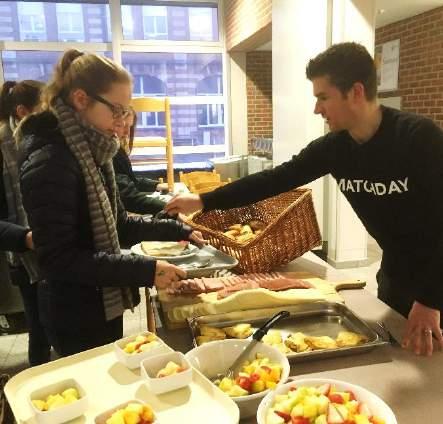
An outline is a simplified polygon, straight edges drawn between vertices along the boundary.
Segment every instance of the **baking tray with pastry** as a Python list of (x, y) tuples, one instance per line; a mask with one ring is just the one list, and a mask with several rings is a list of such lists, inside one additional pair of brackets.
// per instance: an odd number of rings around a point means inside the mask
[[(339, 356), (364, 352), (388, 343), (379, 334), (350, 310), (346, 305), (336, 302), (318, 301), (293, 305), (288, 305), (283, 308), (290, 313), (289, 317), (282, 320), (263, 338), (263, 342), (275, 347), (287, 355), (288, 359), (295, 361)], [(193, 343), (196, 346), (206, 342), (228, 338), (247, 338), (273, 314), (282, 308), (264, 308), (195, 317), (187, 319)]]

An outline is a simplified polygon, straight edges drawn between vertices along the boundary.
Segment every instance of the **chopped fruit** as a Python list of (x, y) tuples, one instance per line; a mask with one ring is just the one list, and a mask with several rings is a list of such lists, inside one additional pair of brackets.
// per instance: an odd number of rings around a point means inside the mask
[(364, 415), (357, 414), (355, 415), (354, 416), (354, 420), (356, 424), (371, 424), (371, 423), (368, 418), (368, 417)]
[[(274, 404), (267, 410), (265, 424), (386, 424), (382, 418), (373, 416), (367, 404), (358, 401), (353, 392), (345, 390), (341, 392), (328, 384), (324, 384), (317, 387), (299, 386), (292, 385), (285, 394), (279, 394), (274, 397)], [(266, 384), (273, 383), (267, 380)]]
[(291, 417), (289, 413), (278, 411), (276, 409), (275, 414), (276, 414), (282, 418), (284, 418), (283, 419), (285, 423), (291, 421)]
[(68, 388), (61, 393), (53, 394), (47, 396), (46, 400), (32, 400), (32, 404), (40, 411), (47, 411), (54, 410), (74, 402), (78, 400), (80, 396), (76, 388)]
[(133, 342), (129, 342), (123, 347), (123, 351), (129, 354), (134, 354), (150, 350), (159, 345), (160, 344), (155, 334), (150, 333), (143, 335), (137, 335)]
[(252, 393), (258, 393), (263, 391), (266, 389), (266, 385), (264, 381), (260, 380), (256, 381), (254, 381), (251, 385), (251, 389)]
[(328, 424), (341, 424), (345, 422), (344, 418), (341, 415), (336, 407), (331, 402), (328, 407), (327, 416), (327, 420)]
[(330, 393), (328, 397), (331, 402), (333, 403), (340, 404), (344, 404), (345, 402), (345, 401), (341, 395), (342, 394), (334, 393)]
[(154, 421), (154, 415), (151, 406), (135, 403), (129, 403), (124, 409), (120, 409), (114, 412), (111, 417), (106, 420), (106, 424), (152, 424)]
[(368, 418), (370, 418), (372, 415), (369, 408), (366, 403), (360, 403), (359, 407), (358, 408), (358, 412), (359, 414), (367, 417)]
[(310, 420), (308, 418), (302, 417), (292, 417), (292, 421), (291, 424), (310, 424)]
[(33, 400), (32, 403), (37, 409), (41, 411), (45, 411), (47, 409), (46, 402), (41, 400)]
[(159, 370), (156, 376), (158, 378), (170, 376), (176, 374), (185, 370), (186, 369), (172, 361), (169, 361), (163, 369)]
[(281, 365), (270, 362), (269, 358), (262, 356), (264, 355), (257, 354), (254, 360), (245, 362), (237, 376), (234, 380), (225, 377), (221, 381), (216, 379), (215, 384), (230, 396), (243, 396), (255, 393), (259, 393), (267, 389), (274, 389), (280, 381), (282, 373), (282, 367)]

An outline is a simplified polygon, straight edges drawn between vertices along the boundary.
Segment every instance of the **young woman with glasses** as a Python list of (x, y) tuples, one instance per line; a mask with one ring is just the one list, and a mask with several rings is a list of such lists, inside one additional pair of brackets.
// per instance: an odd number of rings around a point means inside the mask
[(39, 297), (44, 327), (55, 350), (63, 356), (108, 343), (123, 336), (123, 312), (139, 304), (139, 287), (150, 286), (164, 287), (186, 275), (181, 269), (164, 261), (155, 261), (142, 256), (122, 254), (121, 250), (143, 240), (192, 240), (202, 244), (201, 235), (182, 224), (172, 220), (157, 223), (145, 222), (142, 218), (128, 217), (120, 201), (111, 160), (120, 147), (114, 129), (116, 121), (124, 119), (129, 112), (132, 89), (131, 77), (126, 70), (109, 59), (93, 54), (70, 50), (64, 54), (55, 71), (53, 79), (44, 92), (44, 111), (27, 119), (21, 127), (22, 147), (21, 183), (24, 204), (33, 233), (35, 247), (46, 281), (39, 286)]

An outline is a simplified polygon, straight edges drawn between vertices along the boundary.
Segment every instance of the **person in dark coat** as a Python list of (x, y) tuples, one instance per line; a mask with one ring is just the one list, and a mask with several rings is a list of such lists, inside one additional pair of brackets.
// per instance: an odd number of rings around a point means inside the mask
[(124, 119), (129, 112), (132, 90), (131, 77), (125, 69), (109, 59), (90, 53), (84, 53), (73, 49), (65, 52), (55, 70), (53, 79), (44, 92), (44, 111), (30, 116), (23, 122), (19, 129), (21, 155), (20, 180), (23, 202), (33, 233), (34, 246), (46, 281), (39, 283), (39, 302), (42, 322), (51, 343), (59, 355), (65, 356), (115, 341), (123, 336), (123, 314), (126, 309), (132, 309), (140, 302), (139, 287), (154, 286), (163, 288), (187, 275), (180, 268), (166, 262), (139, 255), (124, 254), (121, 249), (145, 240), (192, 240), (198, 244), (203, 243), (201, 234), (176, 221), (147, 222), (141, 217), (129, 217), (121, 203), (115, 181), (112, 159), (120, 146), (114, 130), (115, 122)]
[[(23, 207), (20, 189), (17, 159), (18, 154), (16, 141), (14, 136), (16, 128), (22, 119), (39, 108), (41, 91), (44, 84), (38, 81), (26, 80), (22, 81), (7, 81), (3, 84), (0, 94), (0, 131), (1, 187), (4, 191), (4, 205), (7, 209), (6, 214), (2, 213), (1, 217), (7, 217), (7, 221), (25, 228), (29, 227), (27, 217)], [(40, 321), (37, 291), (37, 282), (42, 279), (35, 252), (27, 250), (20, 252), (8, 253), (9, 273), (11, 282), (19, 288), (22, 299), (29, 333), (28, 346), (28, 360), (31, 366), (34, 366), (49, 362), (51, 347)]]
[(167, 184), (149, 178), (137, 176), (133, 171), (129, 156), (132, 150), (137, 118), (136, 112), (131, 109), (131, 112), (125, 120), (116, 123), (115, 130), (120, 142), (120, 148), (114, 157), (113, 162), (116, 178), (117, 185), (120, 193), (120, 197), (127, 211), (140, 214), (150, 214), (154, 215), (164, 209), (165, 202), (159, 199), (147, 196), (153, 192), (167, 189)]

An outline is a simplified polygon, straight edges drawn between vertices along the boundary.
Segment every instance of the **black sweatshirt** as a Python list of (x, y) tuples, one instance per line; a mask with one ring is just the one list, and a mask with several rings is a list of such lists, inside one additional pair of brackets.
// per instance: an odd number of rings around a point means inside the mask
[(346, 131), (330, 133), (312, 142), (289, 161), (273, 169), (254, 174), (201, 196), (205, 210), (230, 208), (243, 206), (303, 185), (329, 173), (336, 179), (340, 189), (346, 197), (368, 231), (383, 249), (382, 269), (397, 285), (401, 296), (400, 283), (415, 295), (415, 300), (435, 309), (443, 310), (443, 131), (429, 119), (382, 106), (382, 124), (372, 138), (363, 144), (356, 143)]

